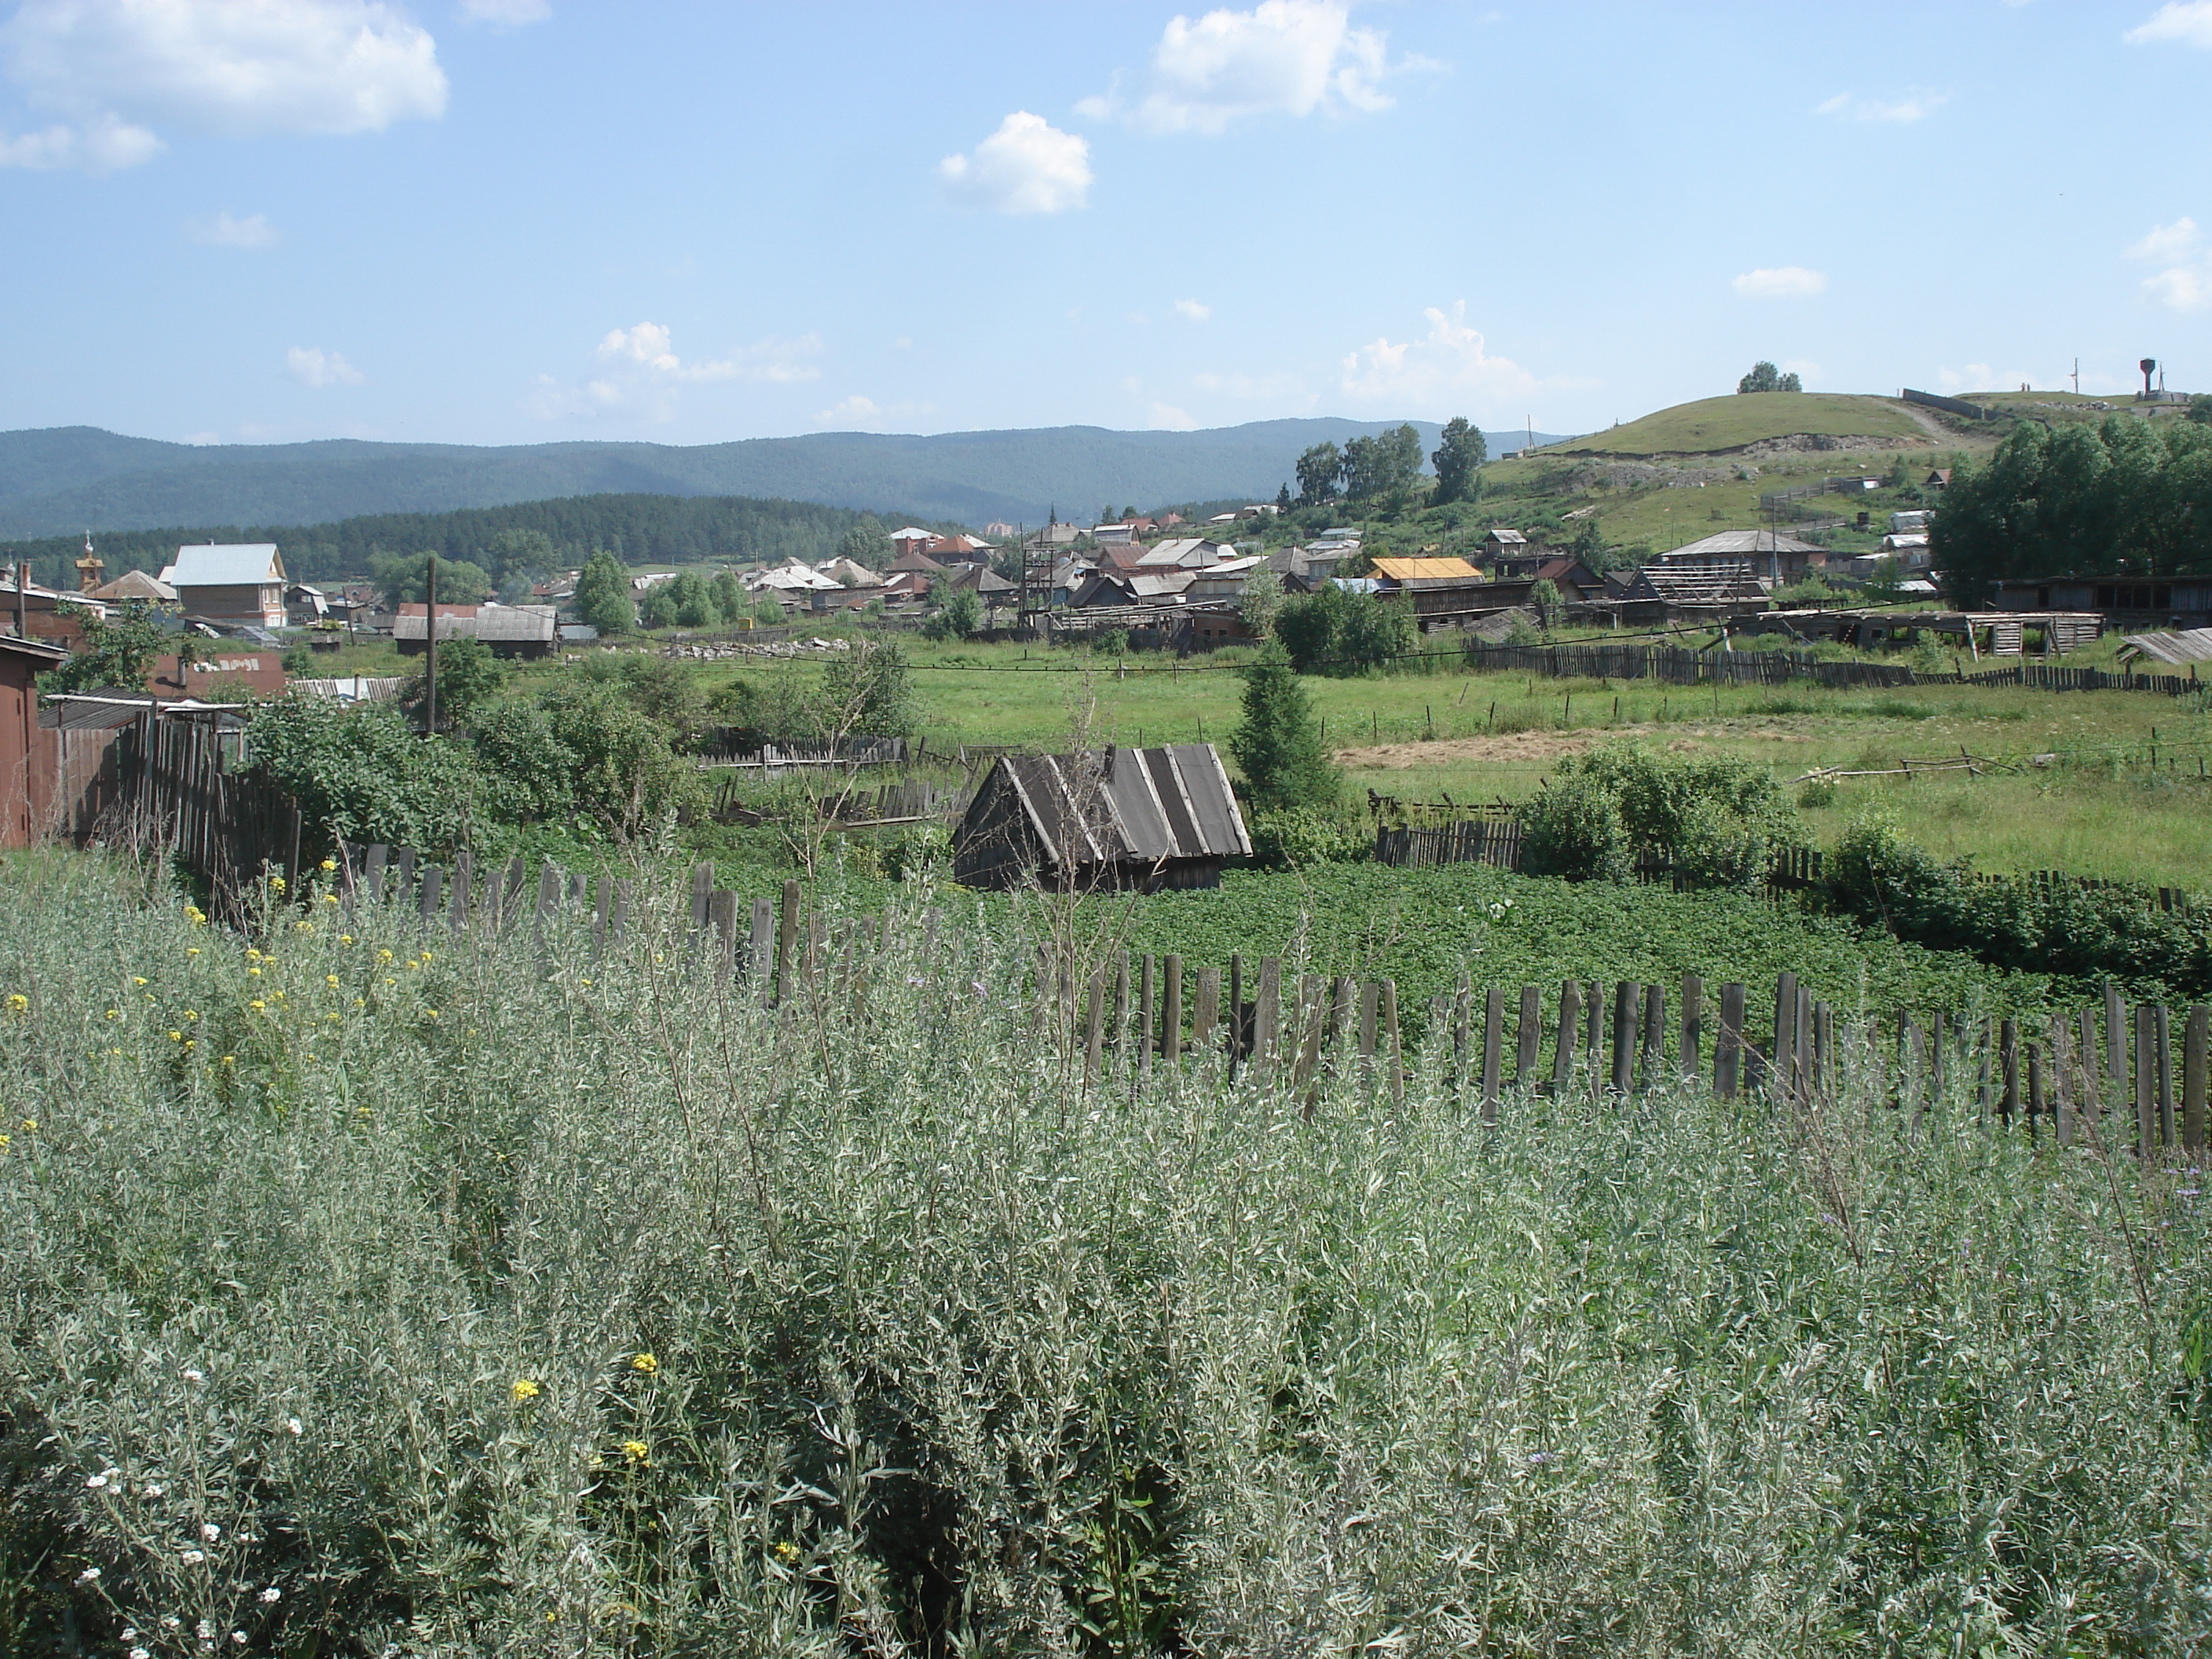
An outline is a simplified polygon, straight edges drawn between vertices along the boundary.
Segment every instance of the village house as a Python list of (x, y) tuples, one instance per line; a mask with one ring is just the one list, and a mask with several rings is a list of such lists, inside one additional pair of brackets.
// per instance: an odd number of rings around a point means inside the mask
[(131, 570), (91, 591), (86, 597), (110, 604), (139, 603), (166, 609), (176, 607), (179, 600), (177, 590), (146, 571)]
[(2046, 611), (2094, 611), (2134, 626), (2171, 625), (2189, 630), (2212, 625), (2212, 574), (2128, 578), (2106, 575), (2027, 577), (2000, 580), (1990, 608), (2014, 612)]
[[(497, 657), (513, 659), (536, 659), (551, 655), (557, 633), (557, 609), (550, 605), (515, 605), (448, 606), (441, 602), (435, 620), (436, 637), (440, 641), (464, 637), (477, 638)], [(392, 636), (401, 655), (422, 654), (427, 648), (432, 623), (422, 604), (404, 605), (392, 620)]]
[(161, 572), (159, 580), (175, 591), (185, 616), (219, 625), (245, 625), (275, 630), (287, 625), (285, 599), (287, 578), (277, 547), (274, 544), (180, 545), (175, 560)]
[(980, 787), (954, 836), (954, 878), (966, 886), (1003, 889), (1031, 884), (1077, 890), (1103, 888), (1142, 890), (1217, 887), (1226, 859), (1249, 857), (1252, 847), (1224, 768), (1212, 744), (1195, 744), (1060, 755), (1001, 757)]
[(1827, 556), (1825, 548), (1772, 530), (1723, 531), (1670, 550), (1661, 556), (1661, 567), (1678, 571), (1705, 567), (1717, 571), (1745, 565), (1771, 586), (1787, 585), (1826, 568)]
[(18, 564), (0, 580), (0, 626), (23, 638), (45, 640), (71, 649), (84, 639), (84, 619), (89, 616), (105, 619), (109, 613), (108, 605), (88, 595), (46, 587), (29, 579), (18, 581), (23, 567)]
[(1233, 544), (1202, 538), (1188, 538), (1164, 540), (1143, 551), (1134, 563), (1134, 568), (1147, 570), (1170, 568), (1200, 569), (1237, 556)]

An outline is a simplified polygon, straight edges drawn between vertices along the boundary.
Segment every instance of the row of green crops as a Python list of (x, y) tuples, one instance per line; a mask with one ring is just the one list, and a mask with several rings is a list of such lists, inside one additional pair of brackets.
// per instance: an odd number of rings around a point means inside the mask
[[(898, 909), (890, 939), (769, 1012), (683, 939), (680, 893), (650, 891), (623, 945), (599, 953), (575, 926), (453, 936), (292, 890), (246, 939), (87, 860), (14, 883), (0, 932), (0, 1652), (193, 1655), (1522, 1655), (2172, 1654), (2212, 1642), (2212, 1255), (2197, 1175), (1989, 1129), (1960, 1097), (1917, 1119), (1853, 1091), (1808, 1115), (1670, 1087), (1630, 1099), (1511, 1097), (1487, 1126), (1420, 1047), (1402, 1097), (1351, 1066), (1307, 1100), (1203, 1055), (1139, 1084), (1113, 1061), (1095, 1091), (1024, 988), (1035, 940)], [(1066, 920), (1033, 902), (1018, 925), (1049, 933)]]

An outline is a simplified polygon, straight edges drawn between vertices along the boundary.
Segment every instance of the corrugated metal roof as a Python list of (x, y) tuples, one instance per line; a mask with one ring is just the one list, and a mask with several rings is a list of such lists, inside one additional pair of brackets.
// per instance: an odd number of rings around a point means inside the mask
[(93, 591), (92, 597), (104, 600), (118, 601), (135, 599), (173, 603), (179, 597), (174, 587), (144, 571), (132, 570), (125, 573), (114, 580)]
[(1483, 579), (1480, 572), (1464, 559), (1457, 556), (1378, 557), (1372, 559), (1373, 568), (1379, 575), (1398, 581), (1439, 580), (1443, 581), (1480, 581)]
[(1755, 554), (1792, 553), (1815, 553), (1824, 550), (1814, 544), (1774, 531), (1752, 529), (1721, 532), (1668, 551), (1662, 556), (1668, 561), (1722, 556), (1737, 557)]
[[(998, 762), (1040, 842), (1060, 854), (1055, 861), (1083, 864), (1248, 856), (1251, 847), (1224, 768), (1212, 744), (1194, 744), (1140, 749), (1116, 746), (1095, 753), (1004, 757)], [(977, 793), (980, 808), (993, 793), (987, 787)]]
[[(553, 606), (507, 606), (486, 605), (473, 616), (447, 616), (441, 605), (437, 623), (437, 636), (440, 640), (471, 636), (494, 642), (551, 642), (555, 637), (556, 611)], [(400, 615), (392, 618), (393, 640), (424, 640), (428, 624), (425, 617)]]
[(242, 586), (284, 581), (285, 574), (276, 544), (207, 544), (179, 546), (175, 561), (162, 571), (160, 580), (175, 587)]

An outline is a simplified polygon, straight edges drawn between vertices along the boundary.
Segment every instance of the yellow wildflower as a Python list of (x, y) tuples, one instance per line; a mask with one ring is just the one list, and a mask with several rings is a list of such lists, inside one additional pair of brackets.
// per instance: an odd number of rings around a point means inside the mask
[(641, 1352), (635, 1354), (631, 1362), (634, 1370), (647, 1375), (657, 1374), (658, 1362), (654, 1355), (649, 1352)]
[(428, 1018), (434, 1019), (440, 1018), (439, 1011), (435, 1009), (429, 1009), (426, 1010)]
[(381, 948), (378, 951), (376, 958), (379, 963), (388, 963), (393, 960), (393, 953), (387, 948)]
[(510, 1391), (511, 1398), (517, 1403), (527, 1401), (538, 1397), (541, 1392), (540, 1386), (534, 1381), (526, 1378), (519, 1378), (512, 1385)]
[(313, 933), (314, 924), (311, 921), (303, 920), (294, 923), (295, 932)]
[(190, 957), (197, 957), (201, 952), (200, 947), (188, 947), (186, 954)]
[(0, 1133), (0, 1152), (4, 1152), (9, 1147), (10, 1144), (10, 1139), (6, 1133)]
[(258, 961), (262, 959), (262, 954), (258, 948), (249, 947), (246, 953), (247, 959), (251, 961)]
[(421, 953), (421, 960), (426, 963), (434, 960), (432, 952), (426, 948)]
[(337, 867), (336, 860), (332, 858), (327, 857), (321, 860), (319, 867), (325, 872), (334, 872)]
[(326, 904), (337, 904), (340, 901), (337, 895), (325, 893), (323, 896), (322, 902)]
[(119, 1020), (120, 1017), (119, 1011), (115, 1009), (110, 1009), (106, 1012), (106, 1018), (112, 1022)]
[(249, 1002), (249, 1006), (251, 1010), (258, 1013), (265, 1012), (267, 1005), (265, 1001), (258, 998)]
[(234, 1066), (236, 1061), (234, 1055), (226, 1054), (222, 1056), (221, 1062), (224, 1066)]
[(649, 1464), (649, 1448), (647, 1443), (633, 1439), (622, 1442), (621, 1449), (630, 1463), (638, 1466), (646, 1466)]
[(169, 1039), (173, 1042), (181, 1042), (183, 1039), (181, 1030), (173, 1029), (167, 1033)]
[(258, 977), (261, 976), (262, 971), (260, 966), (251, 966), (246, 970), (249, 976)]
[(325, 975), (325, 984), (331, 988), (337, 988), (339, 984), (339, 978), (334, 974)]
[(340, 938), (340, 943), (349, 945), (356, 942), (355, 936), (349, 934), (342, 934)]
[(36, 1118), (25, 1118), (21, 1121), (21, 1127), (26, 1133), (35, 1133), (39, 1126)]
[(287, 884), (284, 877), (273, 875), (269, 878), (268, 884), (272, 891), (280, 892), (286, 890)]
[(19, 1013), (27, 1012), (28, 1000), (27, 994), (17, 993), (9, 994), (7, 1000), (7, 1006), (10, 1012)]
[(144, 976), (133, 976), (133, 985), (140, 987), (143, 987), (149, 982)]
[(185, 1011), (183, 1018), (187, 1022), (196, 1022), (199, 1017), (196, 1011), (189, 1010)]
[(779, 1540), (774, 1547), (774, 1552), (780, 1562), (787, 1566), (793, 1565), (799, 1559), (800, 1552), (793, 1544), (787, 1540)]

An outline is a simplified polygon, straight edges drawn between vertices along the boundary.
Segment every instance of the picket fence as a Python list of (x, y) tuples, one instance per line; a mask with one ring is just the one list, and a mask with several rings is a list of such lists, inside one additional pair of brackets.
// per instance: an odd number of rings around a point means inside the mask
[[(1290, 971), (1279, 955), (1189, 969), (1182, 957), (1036, 945), (1024, 969), (988, 994), (1028, 1006), (1032, 1032), (1066, 1058), (1070, 1085), (1139, 1089), (1202, 1059), (1303, 1097), (1310, 1114), (1326, 1080), (1352, 1072), (1401, 1098), (1415, 1066), (1428, 1065), (1490, 1121), (1511, 1094), (1622, 1097), (1693, 1080), (1730, 1099), (1748, 1092), (1808, 1112), (1850, 1098), (1877, 1100), (1919, 1117), (1955, 1085), (1968, 1091), (1984, 1121), (2057, 1144), (2130, 1149), (2144, 1158), (2203, 1152), (2212, 1009), (2129, 1004), (2108, 984), (2100, 1006), (2027, 1018), (1839, 1009), (1784, 972), (1756, 1006), (1746, 984), (1723, 983), (1710, 1002), (1705, 981), (1562, 981), (1555, 994), (1538, 986), (1478, 988), (1463, 974), (1456, 989), (1431, 998), (1418, 1031), (1405, 1030), (1395, 981)], [(693, 867), (687, 912), (642, 907), (635, 881), (601, 876), (594, 883), (546, 860), (534, 876), (520, 858), (479, 872), (465, 854), (449, 868), (381, 846), (343, 846), (338, 882), (349, 915), (372, 905), (428, 930), (501, 933), (527, 924), (542, 943), (564, 927), (586, 933), (593, 951), (671, 945), (762, 1009), (862, 1026), (879, 961), (918, 923), (918, 969), (964, 994), (970, 968), (951, 969), (943, 915), (830, 915), (787, 879), (775, 899), (714, 889), (712, 865)]]
[(1492, 645), (1471, 641), (1464, 649), (1468, 666), (1484, 672), (1508, 671), (1553, 678), (1608, 680), (1649, 679), (1679, 684), (1723, 684), (1780, 686), (1801, 678), (1833, 688), (1897, 688), (1925, 685), (2009, 686), (2054, 691), (2122, 690), (2181, 696), (2204, 691), (2207, 684), (2191, 677), (2122, 672), (2027, 662), (1984, 672), (1926, 672), (1905, 665), (1828, 660), (1808, 652), (1703, 652), (1680, 646), (1627, 644)]

